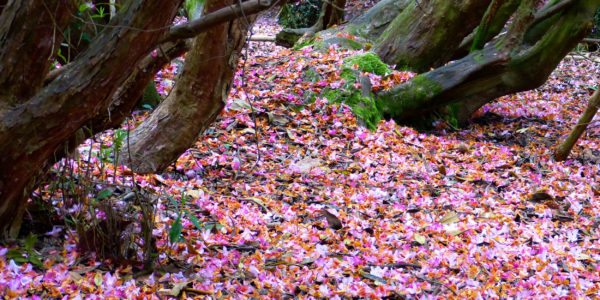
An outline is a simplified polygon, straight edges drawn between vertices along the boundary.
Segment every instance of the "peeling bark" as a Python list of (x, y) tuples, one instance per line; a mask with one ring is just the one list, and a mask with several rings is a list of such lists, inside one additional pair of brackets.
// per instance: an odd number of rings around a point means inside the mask
[[(132, 132), (130, 139), (130, 148), (124, 150), (122, 155), (133, 170), (142, 173), (156, 172), (162, 170), (175, 160), (196, 141), (198, 137), (214, 120), (221, 111), (229, 91), (238, 59), (238, 55), (245, 40), (247, 29), (245, 20), (238, 20), (216, 26), (195, 38), (193, 47), (187, 55), (184, 67), (172, 92), (159, 106), (150, 117)], [(207, 13), (230, 4), (228, 0), (215, 0), (206, 2)]]

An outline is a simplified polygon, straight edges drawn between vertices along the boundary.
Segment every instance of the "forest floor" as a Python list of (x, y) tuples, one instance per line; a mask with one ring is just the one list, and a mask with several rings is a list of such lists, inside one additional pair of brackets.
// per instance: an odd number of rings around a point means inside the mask
[[(599, 80), (600, 63), (572, 56), (565, 59), (544, 86), (538, 89), (502, 98), (484, 107), (468, 127), (456, 130), (440, 124), (436, 130), (421, 132), (383, 120), (375, 132), (359, 127), (349, 107), (318, 99), (310, 104), (305, 95), (341, 85), (339, 74), (342, 59), (355, 53), (335, 48), (324, 54), (308, 50), (292, 51), (266, 43), (251, 43), (235, 80), (225, 111), (203, 137), (167, 173), (134, 177), (122, 167), (116, 169), (98, 156), (113, 145), (113, 136), (107, 133), (81, 146), (79, 159), (57, 165), (57, 170), (68, 165), (75, 174), (89, 172), (98, 183), (94, 187), (101, 189), (109, 185), (101, 182), (132, 183), (154, 192), (158, 197), (154, 234), (159, 254), (153, 274), (137, 273), (135, 266), (116, 266), (77, 250), (77, 233), (69, 226), (57, 226), (39, 235), (33, 243), (0, 247), (0, 295), (11, 297), (58, 298), (65, 296), (90, 298), (185, 297), (237, 298), (502, 298), (592, 298), (600, 295), (600, 125), (597, 120), (583, 136), (567, 162), (554, 162), (552, 152), (577, 121)], [(58, 194), (50, 185), (38, 193), (65, 218), (82, 206), (62, 201), (67, 193)], [(165, 94), (170, 89), (178, 66), (176, 62), (161, 73), (156, 82)], [(396, 72), (388, 78), (372, 78), (375, 90), (411, 78), (411, 73)], [(276, 29), (271, 19), (259, 19), (253, 33), (272, 34)], [(308, 80), (301, 75), (310, 67), (320, 74), (320, 80)], [(10, 258), (22, 252), (21, 261)]]

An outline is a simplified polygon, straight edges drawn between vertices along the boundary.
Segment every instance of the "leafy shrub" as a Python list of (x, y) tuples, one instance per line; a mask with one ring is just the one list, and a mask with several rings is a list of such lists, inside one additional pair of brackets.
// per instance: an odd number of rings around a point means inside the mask
[(292, 28), (292, 29), (309, 27), (316, 23), (319, 17), (322, 4), (322, 0), (300, 0), (295, 3), (291, 3), (284, 5), (278, 17), (278, 23), (285, 28)]
[(600, 38), (600, 8), (596, 13), (594, 17), (594, 26), (590, 35), (591, 37), (596, 38)]

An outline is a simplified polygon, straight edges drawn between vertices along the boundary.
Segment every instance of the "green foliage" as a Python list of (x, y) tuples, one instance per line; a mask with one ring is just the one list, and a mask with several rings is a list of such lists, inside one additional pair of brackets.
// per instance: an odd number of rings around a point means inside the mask
[(192, 20), (197, 18), (201, 16), (203, 9), (205, 1), (206, 0), (185, 0), (184, 6), (188, 19)]
[(112, 147), (107, 145), (101, 145), (100, 150), (99, 157), (102, 162), (110, 162), (116, 165), (118, 164), (119, 159), (118, 155), (124, 144), (127, 137), (127, 132), (122, 129), (118, 129), (114, 131), (113, 138), (113, 142)]
[(146, 109), (151, 109), (155, 108), (159, 104), (162, 99), (155, 86), (154, 81), (153, 81), (148, 84), (144, 90), (141, 101), (138, 104), (139, 107)]
[(171, 226), (169, 232), (169, 240), (171, 243), (175, 243), (179, 241), (181, 236), (182, 230), (182, 223), (181, 216), (180, 214)]
[(43, 263), (41, 260), (41, 256), (34, 248), (37, 241), (37, 236), (33, 234), (30, 234), (24, 239), (22, 248), (10, 249), (6, 254), (7, 258), (12, 260), (16, 263), (20, 264), (25, 263), (30, 263), (35, 266), (39, 268), (44, 268)]
[(206, 222), (202, 223), (194, 214), (194, 213), (187, 208), (186, 205), (189, 196), (183, 193), (179, 202), (174, 198), (168, 195), (168, 198), (173, 206), (174, 206), (177, 213), (175, 220), (171, 225), (168, 231), (169, 242), (172, 244), (179, 242), (181, 239), (183, 231), (183, 226), (184, 216), (192, 223), (197, 230), (202, 232), (207, 231), (220, 231), (225, 227), (219, 223), (215, 222)]
[(177, 212), (177, 216), (175, 220), (171, 225), (169, 229), (168, 235), (170, 243), (172, 244), (176, 243), (180, 240), (183, 228), (182, 223), (182, 217), (185, 212), (184, 210), (186, 203), (187, 197), (184, 192), (181, 197), (181, 203), (177, 202), (175, 199), (170, 196), (169, 197), (170, 202), (174, 205)]
[(596, 38), (600, 38), (600, 8), (596, 13), (594, 17), (594, 26), (590, 35), (591, 37)]
[(278, 17), (278, 23), (285, 28), (306, 28), (311, 26), (317, 22), (320, 12), (322, 4), (322, 0), (302, 0), (295, 3), (284, 5)]
[(461, 106), (458, 104), (450, 104), (446, 106), (445, 113), (443, 113), (440, 117), (444, 120), (445, 120), (448, 125), (451, 128), (457, 130), (460, 126), (461, 125), (458, 118), (458, 115), (461, 110)]

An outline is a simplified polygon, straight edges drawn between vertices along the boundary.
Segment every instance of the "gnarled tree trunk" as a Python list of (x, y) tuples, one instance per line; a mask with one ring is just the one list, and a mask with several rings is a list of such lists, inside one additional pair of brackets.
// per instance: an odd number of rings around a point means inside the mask
[[(30, 68), (15, 68), (10, 80), (19, 79), (10, 86), (25, 86), (31, 89), (29, 98), (18, 98), (20, 89), (15, 89), (0, 99), (3, 106), (0, 111), (0, 159), (0, 237), (13, 237), (17, 235), (24, 209), (35, 175), (44, 169), (44, 165), (62, 143), (67, 140), (99, 111), (106, 108), (112, 95), (134, 70), (137, 63), (154, 48), (166, 30), (155, 30), (168, 27), (181, 3), (177, 1), (147, 1), (131, 2), (123, 8), (123, 13), (113, 20), (124, 26), (116, 26), (105, 29), (79, 58), (70, 64), (53, 80), (45, 86), (41, 86), (46, 76), (53, 48), (51, 44), (55, 30), (50, 27), (39, 41), (30, 38), (39, 34), (40, 29), (30, 25), (39, 22), (25, 10), (37, 6), (37, 13), (48, 11), (44, 6), (59, 7), (51, 18), (59, 20), (74, 13), (75, 1), (58, 0), (51, 1), (23, 0), (10, 2), (2, 13), (1, 22), (7, 30), (2, 29), (2, 49), (18, 44), (22, 49), (36, 49), (40, 45), (47, 45), (44, 51), (36, 55), (25, 57), (20, 54), (0, 57), (2, 66), (10, 67), (9, 63), (30, 65)], [(19, 31), (24, 36), (23, 43), (15, 43), (6, 36)], [(24, 22), (15, 22), (22, 17)], [(47, 26), (54, 23), (48, 20)]]
[[(194, 39), (194, 44), (187, 56), (184, 67), (172, 92), (146, 120), (132, 132), (130, 139), (130, 149), (125, 149), (122, 156), (130, 167), (137, 172), (143, 173), (156, 172), (164, 169), (195, 142), (200, 134), (213, 122), (224, 106), (232, 81), (234, 72), (237, 66), (239, 53), (245, 41), (248, 23), (254, 20), (236, 20), (215, 27), (201, 34)], [(208, 0), (205, 4), (205, 11), (208, 13), (230, 4), (231, 0)]]

